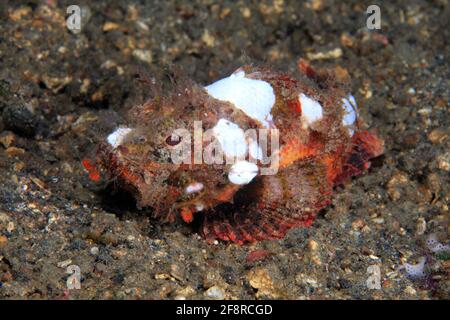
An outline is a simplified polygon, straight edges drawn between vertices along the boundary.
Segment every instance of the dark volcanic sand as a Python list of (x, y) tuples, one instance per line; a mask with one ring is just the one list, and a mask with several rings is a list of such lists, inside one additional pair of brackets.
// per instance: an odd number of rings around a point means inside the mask
[[(382, 31), (368, 31), (365, 26), (367, 1), (224, 1), (217, 4), (210, 0), (185, 1), (156, 1), (141, 5), (142, 1), (83, 1), (84, 25), (81, 33), (74, 34), (65, 27), (65, 8), (71, 1), (1, 1), (0, 9), (0, 298), (133, 298), (150, 299), (175, 298), (398, 299), (449, 299), (449, 254), (429, 252), (425, 239), (434, 233), (443, 244), (448, 238), (449, 111), (449, 1), (386, 1), (381, 4)], [(147, 86), (136, 79), (138, 69), (167, 81), (167, 75), (176, 70), (200, 83), (212, 82), (248, 62), (264, 63), (283, 70), (294, 70), (298, 57), (309, 58), (316, 67), (337, 68), (338, 74), (351, 77), (351, 90), (357, 98), (364, 118), (386, 140), (386, 154), (375, 161), (368, 172), (337, 192), (332, 205), (322, 212), (310, 228), (293, 230), (282, 241), (267, 241), (248, 246), (239, 246), (222, 243), (208, 245), (188, 225), (161, 225), (134, 208), (132, 200), (110, 188), (104, 191), (90, 181), (80, 161), (105, 134), (118, 124), (124, 111), (148, 97)], [(423, 256), (427, 257), (425, 277), (413, 279), (397, 268), (406, 262), (414, 265)], [(81, 290), (66, 290), (68, 265), (78, 265), (81, 272)], [(381, 271), (381, 289), (369, 290), (366, 285), (369, 265), (378, 265)], [(266, 256), (256, 261), (248, 261), (248, 253), (262, 249)]]

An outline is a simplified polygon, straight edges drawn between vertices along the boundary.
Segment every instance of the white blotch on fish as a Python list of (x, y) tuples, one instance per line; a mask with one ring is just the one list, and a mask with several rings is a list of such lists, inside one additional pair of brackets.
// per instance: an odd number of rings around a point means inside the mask
[(193, 182), (186, 187), (185, 192), (189, 194), (201, 191), (204, 187), (204, 185), (202, 183), (198, 182)]
[(213, 127), (213, 131), (215, 136), (219, 142), (223, 151), (227, 157), (245, 157), (248, 148), (246, 143), (244, 131), (236, 124), (228, 120), (224, 119), (220, 119), (217, 124)]
[(300, 94), (299, 95), (299, 100), (301, 104), (302, 118), (306, 127), (310, 125), (314, 122), (321, 119), (323, 116), (323, 112), (321, 104), (317, 101), (309, 97), (302, 93)]
[[(345, 113), (343, 117), (343, 122), (344, 126), (352, 126), (355, 124), (357, 117), (357, 104), (355, 99), (353, 95), (349, 94), (347, 98), (342, 98), (343, 105), (342, 105), (345, 111)], [(352, 134), (353, 136), (354, 130), (350, 128), (348, 129), (351, 136)]]
[(242, 111), (250, 117), (258, 121), (267, 128), (270, 128), (270, 123), (273, 119), (271, 114), (271, 110), (275, 103), (276, 98), (273, 88), (268, 82), (261, 80), (247, 78), (244, 71), (238, 71), (223, 79), (217, 81), (205, 87), (209, 95), (210, 95), (216, 99), (229, 102)]
[(258, 166), (254, 163), (246, 161), (238, 161), (232, 166), (228, 175), (228, 179), (233, 183), (239, 185), (247, 184), (252, 181), (252, 180), (258, 173)]
[(133, 129), (124, 127), (119, 127), (107, 137), (107, 142), (114, 148), (116, 148), (121, 145), (126, 135), (127, 135), (134, 130)]

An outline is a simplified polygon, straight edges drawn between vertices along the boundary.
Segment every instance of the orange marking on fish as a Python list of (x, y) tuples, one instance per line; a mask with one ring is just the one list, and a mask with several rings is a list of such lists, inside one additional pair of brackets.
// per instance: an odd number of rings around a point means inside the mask
[(95, 165), (92, 165), (90, 160), (86, 159), (82, 159), (82, 164), (89, 174), (89, 178), (93, 181), (97, 182), (100, 180), (101, 176), (98, 170)]
[(303, 59), (299, 59), (297, 63), (297, 66), (300, 71), (304, 73), (307, 77), (312, 78), (316, 77), (317, 73), (316, 72), (311, 66), (308, 61), (307, 61)]
[(240, 187), (239, 185), (229, 185), (222, 189), (220, 193), (216, 195), (215, 199), (221, 202), (226, 202), (231, 200), (235, 193)]
[(316, 148), (312, 146), (302, 144), (297, 140), (291, 140), (281, 149), (280, 154), (280, 161), (279, 165), (281, 169), (289, 166), (297, 160), (312, 156), (317, 153)]
[(326, 174), (327, 180), (331, 183), (333, 183), (335, 179), (340, 173), (342, 171), (342, 167), (341, 162), (339, 158), (336, 154), (331, 154), (333, 155), (324, 156), (322, 160), (322, 163), (324, 163), (326, 168)]
[(192, 210), (191, 210), (187, 208), (182, 208), (180, 214), (184, 222), (189, 223), (193, 221), (193, 214)]
[(302, 112), (301, 103), (299, 99), (293, 99), (295, 100), (291, 100), (288, 104), (291, 110), (296, 113), (301, 114)]

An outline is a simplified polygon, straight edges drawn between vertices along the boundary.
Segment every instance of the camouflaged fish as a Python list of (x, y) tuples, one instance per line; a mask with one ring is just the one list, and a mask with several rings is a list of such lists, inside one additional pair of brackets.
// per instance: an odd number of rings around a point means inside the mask
[(362, 121), (358, 114), (355, 98), (334, 80), (331, 72), (314, 70), (307, 62), (300, 60), (298, 65), (303, 77), (296, 77), (261, 67), (243, 66), (230, 75), (207, 86), (186, 82), (175, 86), (172, 93), (164, 96), (157, 95), (142, 105), (131, 108), (128, 125), (118, 127), (98, 146), (96, 159), (82, 161), (91, 179), (97, 181), (103, 174), (114, 179), (118, 187), (129, 191), (135, 197), (138, 208), (151, 211), (154, 217), (163, 221), (174, 222), (179, 216), (186, 224), (196, 220), (200, 226), (199, 232), (209, 241), (218, 239), (239, 244), (269, 239), (282, 239), (291, 228), (311, 225), (318, 211), (330, 204), (334, 187), (369, 168), (369, 160), (383, 153), (383, 141), (373, 133), (360, 129)]

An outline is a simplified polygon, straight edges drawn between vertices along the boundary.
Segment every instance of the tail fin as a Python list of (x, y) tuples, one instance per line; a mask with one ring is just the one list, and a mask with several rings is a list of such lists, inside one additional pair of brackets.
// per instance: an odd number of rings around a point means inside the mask
[(384, 144), (382, 140), (374, 134), (367, 131), (360, 131), (353, 134), (352, 141), (353, 147), (346, 160), (343, 166), (342, 172), (335, 178), (335, 185), (339, 184), (351, 177), (359, 174), (370, 167), (370, 159), (380, 156), (384, 151)]

